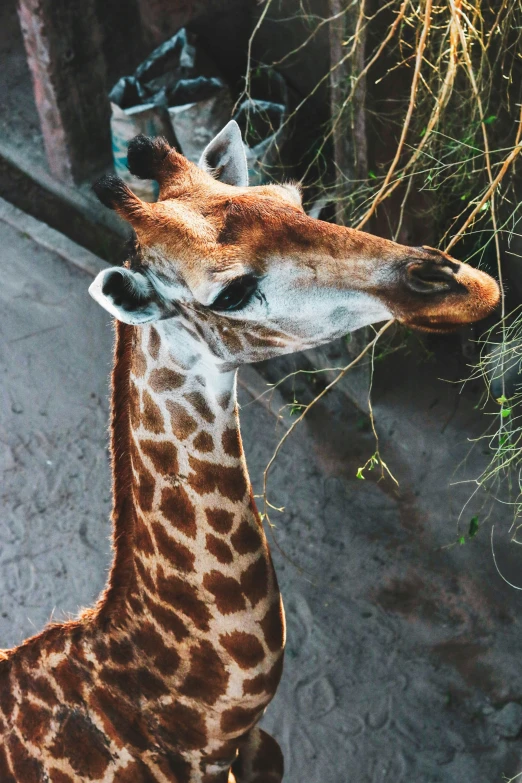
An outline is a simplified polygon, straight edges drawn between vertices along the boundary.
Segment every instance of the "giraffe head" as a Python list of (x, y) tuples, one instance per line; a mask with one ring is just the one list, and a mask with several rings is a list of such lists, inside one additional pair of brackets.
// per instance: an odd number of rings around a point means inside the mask
[(92, 296), (117, 319), (130, 324), (142, 324), (166, 319), (189, 332), (221, 360), (235, 365), (322, 344), (357, 328), (392, 317), (412, 327), (433, 332), (444, 332), (485, 317), (499, 301), (499, 287), (490, 276), (429, 247), (408, 247), (356, 230), (335, 225), (308, 217), (302, 208), (299, 190), (295, 185), (268, 185), (249, 188), (246, 158), (238, 126), (231, 121), (206, 148), (198, 167), (171, 148), (163, 138), (136, 137), (129, 145), (128, 160), (132, 175), (158, 180), (160, 188), (158, 203), (144, 203), (117, 177), (105, 177), (95, 187), (99, 199), (131, 224), (136, 234), (135, 252), (126, 265), (101, 271), (89, 290)]

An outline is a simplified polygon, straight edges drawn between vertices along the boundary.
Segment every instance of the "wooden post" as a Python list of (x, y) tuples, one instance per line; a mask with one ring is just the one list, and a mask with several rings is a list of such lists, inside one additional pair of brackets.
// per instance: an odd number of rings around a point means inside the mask
[(351, 101), (344, 109), (340, 120), (338, 115), (351, 88), (353, 76), (361, 72), (364, 67), (366, 40), (366, 33), (364, 29), (359, 32), (352, 57), (343, 61), (347, 54), (348, 48), (344, 43), (355, 30), (360, 9), (360, 4), (347, 8), (345, 0), (329, 0), (329, 10), (332, 20), (329, 24), (330, 62), (330, 110), (332, 121), (336, 123), (332, 136), (336, 183), (336, 201), (335, 208), (336, 222), (344, 226), (348, 220), (344, 199), (355, 185), (355, 180), (366, 180), (368, 167), (365, 104), (366, 88), (365, 76), (359, 81)]
[(18, 0), (18, 9), (28, 62), (32, 74), (36, 101), (50, 170), (55, 177), (65, 183), (74, 184), (89, 178), (105, 167), (111, 161), (110, 130), (110, 109), (107, 94), (106, 68), (103, 54), (102, 37), (96, 11), (96, 0), (85, 0), (80, 4), (66, 0)]
[[(331, 122), (335, 122), (349, 86), (349, 79), (351, 64), (349, 60), (341, 64), (345, 51), (343, 44), (347, 34), (346, 23), (346, 10), (343, 15), (344, 4), (342, 0), (330, 0), (329, 9), (332, 20), (329, 24), (330, 58), (330, 106)], [(347, 189), (347, 181), (352, 178), (353, 170), (353, 156), (351, 152), (346, 119), (349, 113), (345, 110), (343, 118), (337, 122), (332, 135), (336, 185), (335, 194), (335, 219), (337, 224), (345, 225), (345, 210), (342, 198), (343, 194)]]
[[(352, 100), (344, 109), (340, 120), (338, 115), (352, 87), (352, 77), (362, 71), (365, 63), (366, 30), (360, 31), (354, 46), (353, 56), (342, 62), (349, 48), (344, 44), (355, 31), (364, 0), (349, 7), (345, 0), (329, 0), (329, 12), (331, 17), (335, 17), (329, 24), (330, 64), (330, 106), (331, 120), (336, 123), (333, 133), (333, 151), (335, 171), (335, 221), (340, 225), (349, 225), (349, 211), (346, 206), (346, 199), (352, 189), (357, 187), (357, 181), (364, 181), (368, 175), (368, 153), (366, 119), (366, 78), (361, 79), (356, 87)], [(348, 344), (345, 339), (316, 350), (316, 362), (321, 366), (337, 364), (340, 358), (347, 364), (356, 357), (371, 339), (370, 330), (366, 327), (351, 334)], [(345, 379), (344, 390), (348, 397), (364, 411), (369, 411), (368, 402), (371, 384), (370, 359), (366, 358), (354, 367)]]

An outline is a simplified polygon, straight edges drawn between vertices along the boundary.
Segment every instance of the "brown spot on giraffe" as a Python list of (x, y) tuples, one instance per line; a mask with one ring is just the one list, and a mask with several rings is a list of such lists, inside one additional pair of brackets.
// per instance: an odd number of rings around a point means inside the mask
[(20, 730), (24, 738), (30, 742), (37, 745), (41, 745), (43, 740), (50, 728), (52, 715), (51, 711), (39, 705), (32, 703), (28, 703), (26, 707), (20, 723)]
[(185, 489), (181, 486), (169, 487), (162, 489), (160, 509), (166, 519), (189, 538), (195, 538), (196, 534), (196, 522), (195, 509)]
[(39, 665), (41, 658), (41, 649), (36, 645), (32, 644), (27, 647), (26, 654), (26, 660), (25, 658), (26, 667), (35, 669)]
[(176, 612), (159, 604), (147, 595), (144, 598), (149, 612), (163, 630), (170, 635), (172, 635), (177, 643), (181, 642), (189, 636), (189, 630), (184, 622)]
[(228, 653), (239, 665), (243, 669), (250, 669), (254, 667), (262, 661), (265, 654), (262, 646), (257, 636), (240, 631), (233, 632), (221, 635), (219, 640), (221, 644)]
[(203, 579), (203, 585), (214, 597), (217, 608), (221, 614), (226, 615), (240, 611), (246, 607), (245, 600), (241, 590), (241, 586), (239, 582), (232, 577), (227, 576), (216, 570), (212, 570), (210, 573), (205, 575)]
[(150, 459), (155, 470), (162, 475), (167, 476), (175, 476), (179, 471), (177, 456), (177, 449), (173, 444), (167, 441), (154, 441), (144, 440), (139, 443), (143, 454)]
[(168, 780), (170, 776), (174, 775), (174, 780), (180, 783), (190, 783), (192, 767), (191, 763), (182, 755), (174, 752), (175, 753), (167, 753), (164, 758), (159, 759), (158, 768), (161, 770)]
[[(16, 733), (8, 733), (6, 741), (11, 762), (15, 783), (40, 783), (43, 779), (43, 769), (41, 764), (35, 757), (30, 755), (28, 751)], [(7, 778), (9, 781), (9, 774)]]
[(143, 512), (151, 511), (155, 487), (155, 480), (151, 473), (145, 466), (136, 445), (133, 440), (131, 447), (131, 455), (132, 465), (136, 478), (134, 486), (134, 490), (140, 507)]
[(141, 761), (137, 761), (135, 762), (131, 762), (125, 767), (118, 770), (115, 775), (114, 779), (114, 783), (157, 783), (158, 779), (150, 769)]
[(135, 655), (133, 647), (128, 639), (112, 639), (109, 646), (109, 652), (111, 660), (115, 663), (121, 666), (125, 666), (133, 662)]
[(171, 400), (166, 400), (166, 407), (170, 414), (172, 431), (180, 440), (184, 440), (192, 434), (197, 429), (198, 425), (196, 421), (188, 412), (184, 406)]
[(189, 477), (189, 484), (197, 493), (202, 495), (216, 491), (223, 496), (233, 501), (240, 501), (248, 490), (244, 473), (240, 466), (234, 467), (223, 466), (216, 463), (200, 460), (191, 456), (188, 461), (193, 472)]
[(55, 692), (48, 680), (42, 676), (38, 676), (31, 678), (28, 684), (31, 692), (42, 701), (43, 701), (51, 707), (58, 706), (59, 701)]
[(75, 705), (83, 701), (83, 695), (89, 679), (85, 671), (80, 668), (73, 658), (69, 657), (57, 665), (53, 670), (53, 676), (55, 681), (62, 691), (64, 702)]
[(122, 669), (119, 669), (108, 666), (103, 669), (100, 678), (100, 682), (106, 684), (113, 693), (119, 693), (122, 698), (126, 698), (131, 691), (135, 697), (139, 696), (139, 700), (156, 700), (169, 692), (167, 686), (163, 680), (158, 676), (145, 667), (132, 668), (128, 666)]
[(128, 746), (144, 752), (150, 745), (150, 733), (143, 717), (128, 700), (123, 697), (121, 693), (114, 694), (106, 687), (97, 687), (91, 694), (89, 704), (103, 723), (107, 736), (111, 740), (120, 748)]
[(99, 639), (94, 640), (92, 645), (93, 651), (96, 657), (100, 664), (106, 663), (109, 659), (109, 644), (108, 640), (97, 638)]
[(242, 452), (241, 443), (239, 432), (235, 427), (227, 427), (222, 434), (222, 443), (224, 451), (227, 455), (237, 459), (240, 457)]
[(9, 764), (7, 756), (7, 751), (6, 746), (2, 743), (0, 746), (0, 780), (5, 781), (5, 783), (17, 783), (17, 782), (11, 773)]
[(52, 653), (60, 653), (64, 651), (66, 644), (66, 639), (63, 634), (60, 634), (60, 625), (55, 626), (50, 626), (43, 638), (41, 647), (48, 655)]
[(260, 708), (255, 708), (249, 709), (241, 707), (234, 707), (223, 712), (221, 719), (221, 727), (224, 732), (228, 734), (238, 734), (247, 731), (258, 718), (260, 714)]
[(0, 663), (0, 708), (6, 718), (10, 717), (15, 705), (15, 700), (12, 688), (12, 683), (10, 675), (11, 663), (7, 660)]
[[(137, 549), (147, 555), (153, 555), (155, 551), (151, 535), (142, 515), (137, 512), (135, 523), (135, 544)], [(147, 498), (147, 503), (144, 503), (140, 496), (139, 500), (141, 508), (145, 506), (144, 510), (150, 509), (152, 504), (152, 492)]]
[(148, 346), (148, 350), (154, 361), (158, 359), (159, 352), (161, 344), (161, 338), (157, 330), (154, 326), (151, 326)]
[(56, 768), (51, 768), (49, 772), (50, 783), (75, 783), (75, 781), (66, 773)]
[(144, 390), (142, 395), (143, 405), (142, 423), (145, 429), (156, 434), (164, 433), (164, 423), (160, 408), (154, 401), (152, 397), (147, 390)]
[(267, 674), (260, 674), (253, 678), (245, 680), (243, 684), (243, 691), (244, 695), (258, 695), (262, 693), (275, 694), (282, 674), (284, 659), (282, 654)]
[(137, 647), (140, 653), (144, 654), (153, 666), (157, 667), (160, 672), (164, 675), (173, 675), (177, 670), (180, 663), (180, 657), (178, 652), (172, 647), (166, 645), (161, 634), (158, 633), (151, 622), (145, 621), (133, 634), (133, 642)]
[(182, 374), (172, 369), (164, 367), (160, 369), (154, 369), (151, 373), (149, 379), (149, 385), (152, 391), (158, 393), (162, 393), (177, 389), (185, 384), (185, 376)]
[(244, 336), (249, 344), (255, 347), (261, 347), (268, 348), (280, 345), (285, 345), (288, 340), (288, 335), (276, 332), (258, 330), (256, 333), (245, 331)]
[(269, 649), (275, 651), (282, 649), (283, 644), (284, 624), (284, 617), (280, 599), (270, 607), (260, 624), (264, 634), (264, 639)]
[(211, 643), (207, 641), (202, 641), (190, 648), (190, 669), (180, 689), (182, 695), (202, 701), (210, 706), (214, 705), (221, 696), (225, 695), (230, 676), (227, 672), (220, 657)]
[(232, 393), (222, 393), (218, 398), (218, 403), (220, 407), (223, 411), (228, 411), (232, 397)]
[(207, 534), (206, 539), (206, 548), (221, 564), (228, 564), (233, 562), (234, 556), (231, 548), (226, 542), (212, 534)]
[(205, 512), (207, 520), (210, 525), (215, 531), (224, 535), (228, 533), (232, 528), (234, 520), (234, 515), (229, 511), (222, 509), (206, 509)]
[(184, 395), (185, 398), (205, 421), (211, 424), (215, 422), (215, 415), (210, 408), (208, 403), (203, 394), (197, 390)]
[[(154, 593), (156, 589), (155, 581), (151, 573), (149, 568), (145, 565), (139, 557), (135, 557), (135, 565), (139, 578), (144, 586), (148, 589), (150, 593)], [(154, 554), (154, 549), (152, 546), (152, 552), (149, 554)]]
[(219, 334), (221, 339), (223, 343), (227, 348), (230, 352), (235, 353), (240, 351), (242, 347), (242, 342), (239, 336), (237, 335), (227, 327), (218, 327)]
[(59, 719), (60, 728), (51, 747), (51, 754), (57, 759), (63, 758), (67, 759), (77, 774), (90, 779), (102, 778), (112, 759), (105, 736), (92, 722), (87, 715), (78, 710), (73, 712), (63, 712)]
[(190, 549), (174, 539), (169, 535), (162, 524), (158, 522), (152, 522), (152, 528), (159, 552), (177, 569), (186, 573), (194, 572), (194, 567), (195, 555)]
[(251, 522), (243, 518), (238, 528), (231, 536), (231, 542), (236, 551), (241, 555), (255, 553), (262, 547), (262, 535), (255, 519)]
[(202, 431), (194, 438), (193, 445), (196, 450), (205, 453), (211, 453), (214, 449), (214, 442), (212, 437), (209, 433)]
[(161, 728), (163, 729), (162, 734), (167, 737), (174, 736), (180, 747), (189, 750), (199, 749), (205, 746), (207, 739), (207, 735), (205, 719), (202, 713), (194, 708), (189, 707), (179, 703), (176, 703), (162, 707), (159, 712), (159, 719)]
[(204, 631), (208, 631), (211, 614), (206, 604), (199, 596), (197, 589), (185, 581), (174, 575), (165, 576), (163, 573), (158, 573), (157, 588), (158, 595), (164, 602), (190, 619), (199, 630)]
[(269, 569), (266, 557), (263, 554), (242, 573), (240, 581), (241, 587), (244, 594), (254, 607), (267, 596), (269, 585)]

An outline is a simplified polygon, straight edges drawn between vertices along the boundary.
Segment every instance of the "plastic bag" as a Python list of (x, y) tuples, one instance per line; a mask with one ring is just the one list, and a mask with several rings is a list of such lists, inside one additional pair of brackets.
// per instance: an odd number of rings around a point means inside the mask
[[(189, 39), (185, 30), (181, 30), (170, 39), (154, 50), (132, 75), (121, 77), (109, 94), (111, 105), (111, 128), (114, 165), (117, 174), (144, 200), (155, 201), (158, 191), (157, 182), (135, 179), (127, 169), (127, 143), (136, 135), (142, 133), (149, 136), (163, 136), (190, 160), (197, 163), (205, 147), (230, 119), (232, 111), (231, 93), (213, 66)], [(250, 139), (250, 146), (245, 145), (251, 186), (271, 182), (275, 164), (279, 162), (279, 152), (286, 130), (284, 123), (286, 116), (286, 86), (281, 76), (274, 72), (270, 77), (270, 90), (281, 102), (250, 99), (243, 102), (234, 117), (242, 129), (243, 137)]]
[(162, 135), (191, 160), (197, 161), (206, 144), (226, 123), (230, 117), (231, 103), (229, 91), (225, 84), (218, 76), (197, 73), (196, 49), (188, 39), (186, 32), (183, 28), (170, 39), (153, 51), (149, 57), (138, 67), (133, 75), (122, 77), (110, 91), (112, 147), (115, 171), (141, 198), (152, 201), (157, 198), (157, 183), (133, 178), (127, 168), (127, 148), (129, 140), (140, 133), (150, 136)]

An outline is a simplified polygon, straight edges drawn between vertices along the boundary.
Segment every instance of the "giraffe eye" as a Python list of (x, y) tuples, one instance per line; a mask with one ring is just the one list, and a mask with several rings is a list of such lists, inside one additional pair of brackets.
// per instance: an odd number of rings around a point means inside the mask
[(232, 311), (239, 310), (245, 307), (251, 299), (256, 290), (258, 281), (254, 275), (249, 274), (236, 279), (229, 283), (226, 287), (217, 297), (211, 305), (209, 305), (210, 309), (217, 311)]

